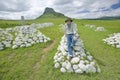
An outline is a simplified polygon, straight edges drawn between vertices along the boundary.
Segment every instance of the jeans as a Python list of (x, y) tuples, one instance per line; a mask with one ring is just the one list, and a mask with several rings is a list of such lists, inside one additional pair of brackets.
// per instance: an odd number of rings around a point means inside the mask
[(74, 38), (74, 34), (67, 34), (67, 38), (68, 46), (68, 52), (70, 56), (73, 56), (73, 48), (72, 48), (75, 44), (75, 40), (72, 38)]

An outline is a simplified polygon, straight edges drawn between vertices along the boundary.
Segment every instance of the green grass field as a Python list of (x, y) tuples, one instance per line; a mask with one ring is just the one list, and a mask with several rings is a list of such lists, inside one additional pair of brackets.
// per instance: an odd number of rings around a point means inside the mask
[[(54, 68), (53, 58), (57, 50), (60, 40), (63, 35), (63, 32), (61, 31), (60, 30), (59, 24), (64, 23), (64, 19), (49, 19), (45, 18), (47, 19), (41, 19), (29, 21), (26, 21), (26, 24), (37, 23), (49, 22), (53, 22), (55, 25), (52, 27), (44, 28), (40, 29), (41, 32), (52, 39), (53, 40), (46, 43), (37, 44), (32, 46), (33, 47), (25, 48), (20, 48), (15, 50), (11, 49), (6, 49), (2, 51), (0, 51), (0, 80), (120, 80), (120, 49), (117, 49), (108, 45), (104, 43), (103, 43), (102, 39), (106, 38), (110, 34), (116, 32), (120, 32), (120, 21), (118, 20), (74, 20), (75, 24), (76, 22), (78, 26), (78, 32), (80, 36), (83, 41), (86, 48), (94, 57), (99, 65), (100, 65), (101, 71), (101, 73), (95, 74), (85, 74), (65, 73), (61, 73), (60, 70)], [(20, 25), (20, 21), (7, 21), (1, 20), (0, 23), (0, 27), (5, 28), (11, 27), (15, 27), (16, 25)], [(94, 24), (98, 26), (103, 26), (108, 30), (105, 32), (95, 32), (94, 30), (84, 27), (85, 24)], [(47, 51), (44, 50), (48, 49), (47, 50)]]

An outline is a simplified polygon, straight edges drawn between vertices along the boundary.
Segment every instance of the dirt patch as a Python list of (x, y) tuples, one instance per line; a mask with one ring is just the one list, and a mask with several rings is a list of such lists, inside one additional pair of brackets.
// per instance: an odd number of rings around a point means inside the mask
[(30, 80), (34, 80), (34, 79), (39, 72), (40, 66), (41, 66), (39, 62), (37, 62), (33, 67), (32, 72), (33, 70), (32, 75), (27, 79)]
[(49, 52), (47, 51), (51, 50), (52, 47), (56, 44), (57, 40), (54, 40), (50, 45), (43, 49), (43, 52)]
[(7, 57), (8, 61), (9, 60), (15, 57), (15, 54), (14, 53), (10, 53)]
[(43, 53), (40, 58), (40, 61), (42, 61), (45, 57), (46, 54), (45, 53), (49, 52), (53, 47), (56, 43), (57, 41), (58, 40), (54, 40), (50, 45), (43, 49)]
[(34, 65), (33, 69), (37, 69), (36, 70), (40, 68), (40, 64), (38, 62)]

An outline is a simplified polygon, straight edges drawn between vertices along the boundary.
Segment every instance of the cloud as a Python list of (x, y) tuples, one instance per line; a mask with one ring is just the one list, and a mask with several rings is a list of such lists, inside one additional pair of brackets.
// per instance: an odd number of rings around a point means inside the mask
[(39, 16), (44, 12), (45, 7), (51, 7), (55, 9), (55, 11), (65, 14), (67, 16), (74, 18), (95, 18), (105, 16), (120, 16), (120, 0), (28, 0), (30, 1), (26, 0), (1, 0), (0, 3), (0, 18), (5, 19), (19, 19), (22, 17), (20, 16), (25, 16), (26, 19), (34, 19)]
[[(27, 0), (19, 0), (20, 1), (16, 0), (1, 0), (0, 3), (0, 11), (1, 11), (5, 12), (3, 11), (11, 12), (17, 12), (26, 11), (30, 9), (30, 6), (28, 6)], [(23, 2), (25, 1), (26, 3)]]
[(44, 1), (36, 0), (28, 0), (30, 1), (26, 0), (18, 0), (20, 1), (16, 0), (1, 0), (0, 3), (1, 4), (0, 7), (0, 17), (3, 19), (19, 19), (22, 17), (20, 16), (25, 16), (25, 19), (34, 19), (39, 16), (43, 13), (44, 9), (47, 5), (48, 4), (44, 4), (45, 2)]
[(54, 3), (54, 5), (58, 6), (61, 5), (59, 6), (69, 4), (73, 2), (73, 0), (56, 0), (52, 3)]
[(70, 0), (71, 3), (68, 2), (65, 6), (65, 3), (63, 6), (62, 4), (57, 6), (57, 5), (54, 6), (56, 10), (58, 10), (60, 12), (65, 13), (63, 14), (70, 16), (68, 17), (79, 18), (95, 18), (105, 16), (114, 16), (112, 15), (117, 16), (119, 15), (120, 17), (120, 13), (116, 13), (120, 11), (120, 9), (119, 7), (116, 11), (116, 9), (112, 9), (111, 6), (115, 4), (117, 4), (118, 6), (119, 0), (72, 0), (71, 2)]

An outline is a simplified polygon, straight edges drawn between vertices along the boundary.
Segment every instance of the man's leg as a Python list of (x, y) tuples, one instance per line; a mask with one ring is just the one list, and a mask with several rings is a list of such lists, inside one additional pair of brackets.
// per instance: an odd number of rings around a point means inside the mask
[(70, 56), (73, 56), (72, 51), (71, 44), (72, 40), (71, 35), (67, 35), (68, 47), (68, 52)]
[(71, 46), (72, 48), (75, 44), (74, 35), (72, 35), (71, 37), (72, 39)]

